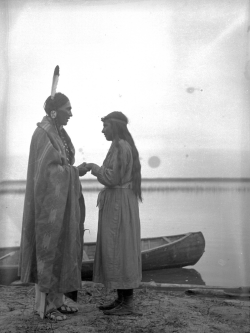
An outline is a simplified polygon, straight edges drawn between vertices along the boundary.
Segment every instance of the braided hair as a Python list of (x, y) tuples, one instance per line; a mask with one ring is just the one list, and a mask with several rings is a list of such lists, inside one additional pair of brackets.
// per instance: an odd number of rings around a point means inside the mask
[[(50, 118), (50, 114), (52, 110), (56, 111), (62, 106), (66, 104), (69, 100), (69, 98), (65, 95), (61, 93), (55, 93), (53, 100), (50, 95), (46, 100), (44, 104), (44, 110)], [(56, 118), (52, 119), (52, 121), (57, 131), (57, 132), (63, 143), (65, 148), (65, 152), (69, 163), (73, 165), (74, 157), (74, 151), (73, 151), (69, 148), (72, 144), (70, 139), (65, 130), (60, 128), (60, 126), (59, 126)]]
[(59, 92), (60, 93), (56, 93), (53, 99), (52, 99), (50, 95), (46, 100), (44, 104), (44, 109), (47, 114), (50, 115), (50, 113), (52, 110), (56, 110), (65, 104), (69, 101), (69, 98), (65, 95)]
[(136, 147), (132, 136), (129, 131), (127, 127), (128, 119), (123, 113), (118, 111), (114, 111), (109, 114), (100, 120), (104, 122), (108, 121), (111, 125), (113, 133), (113, 140), (118, 150), (118, 167), (121, 172), (121, 148), (119, 142), (120, 138), (128, 142), (132, 149), (133, 162), (132, 173), (132, 178), (133, 190), (138, 200), (142, 201), (141, 188), (141, 166), (138, 151)]

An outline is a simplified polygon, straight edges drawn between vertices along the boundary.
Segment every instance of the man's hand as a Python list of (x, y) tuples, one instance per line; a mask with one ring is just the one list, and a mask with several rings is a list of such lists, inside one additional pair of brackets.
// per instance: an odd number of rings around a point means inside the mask
[(77, 167), (79, 172), (79, 176), (83, 176), (90, 170), (86, 167), (86, 163), (85, 162), (83, 163)]

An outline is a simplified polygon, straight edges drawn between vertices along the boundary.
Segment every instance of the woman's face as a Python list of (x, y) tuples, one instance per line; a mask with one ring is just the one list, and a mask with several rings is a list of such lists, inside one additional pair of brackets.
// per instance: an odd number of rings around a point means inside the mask
[(104, 135), (107, 141), (112, 141), (113, 139), (113, 134), (112, 127), (110, 122), (105, 122), (104, 120), (103, 124), (103, 128), (102, 132)]
[(68, 122), (69, 118), (73, 116), (71, 110), (72, 109), (70, 101), (67, 102), (67, 103), (57, 109), (57, 117), (56, 117), (58, 125), (61, 126), (66, 126)]

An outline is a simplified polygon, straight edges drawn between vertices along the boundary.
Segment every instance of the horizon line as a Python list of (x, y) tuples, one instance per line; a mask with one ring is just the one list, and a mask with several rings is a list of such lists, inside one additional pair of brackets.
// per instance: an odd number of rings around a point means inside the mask
[[(238, 181), (240, 180), (246, 181), (250, 181), (250, 177), (153, 177), (144, 177), (140, 179), (143, 181), (162, 181), (166, 180), (170, 181), (175, 180), (173, 181), (194, 180), (224, 180), (228, 181), (227, 180), (233, 181), (232, 180)], [(0, 184), (7, 183), (15, 183), (13, 182), (19, 183), (26, 182), (26, 179), (4, 179), (0, 181)], [(81, 182), (85, 182), (98, 181), (96, 178), (87, 178), (83, 179), (80, 179)]]
[[(198, 191), (211, 190), (215, 191), (220, 190), (229, 190), (228, 185), (234, 183), (238, 188), (238, 190), (242, 190), (241, 184), (247, 183), (247, 190), (250, 190), (249, 186), (250, 178), (232, 178), (220, 177), (200, 178), (196, 177), (194, 178), (142, 178), (142, 182), (141, 187), (143, 191), (162, 191), (169, 190), (177, 191), (175, 190), (190, 191)], [(22, 180), (6, 180), (0, 181), (0, 195), (11, 193), (20, 194), (25, 193), (26, 187), (26, 180), (24, 179)], [(104, 186), (95, 179), (88, 178), (86, 179), (81, 179), (80, 181), (82, 185), (83, 192), (88, 191), (100, 191)]]
[[(250, 177), (162, 177), (150, 178), (152, 177), (146, 178), (146, 177), (141, 179), (142, 182), (156, 182), (160, 181), (165, 182), (183, 182), (199, 181), (224, 182), (250, 182)], [(14, 180), (12, 179), (6, 180), (6, 179), (0, 181), (0, 185), (17, 184), (22, 184), (26, 183), (27, 179), (18, 179)], [(79, 179), (81, 183), (99, 183), (97, 179), (87, 178), (83, 179)]]

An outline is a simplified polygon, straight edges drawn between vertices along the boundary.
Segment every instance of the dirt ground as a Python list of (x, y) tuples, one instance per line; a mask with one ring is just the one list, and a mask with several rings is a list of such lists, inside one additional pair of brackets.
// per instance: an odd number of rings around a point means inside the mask
[(146, 332), (151, 333), (170, 333), (174, 332), (187, 333), (245, 333), (250, 332), (250, 303), (249, 298), (225, 297), (224, 293), (211, 293), (188, 292), (182, 289), (176, 290), (165, 290), (161, 288), (153, 288), (145, 285), (135, 291), (135, 314), (122, 317), (105, 315), (97, 309), (97, 305), (108, 300), (113, 300), (116, 295), (115, 291), (107, 292), (102, 285), (87, 282), (83, 283), (82, 290), (78, 293), (79, 313), (72, 315), (68, 315), (67, 320), (60, 322), (53, 322), (47, 319), (42, 321), (39, 316), (34, 314), (34, 285), (0, 286), (0, 333), (44, 332), (63, 333), (90, 333), (98, 332), (113, 333), (117, 332), (136, 333)]

